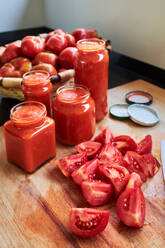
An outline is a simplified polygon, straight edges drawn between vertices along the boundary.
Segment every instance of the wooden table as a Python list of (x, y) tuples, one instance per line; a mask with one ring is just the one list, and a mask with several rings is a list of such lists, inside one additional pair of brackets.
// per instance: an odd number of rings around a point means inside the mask
[[(87, 207), (89, 206), (82, 197), (79, 187), (73, 183), (71, 179), (66, 179), (54, 165), (52, 161), (49, 162), (32, 174), (28, 174), (17, 167), (7, 162), (6, 158), (3, 133), (3, 127), (0, 127), (0, 248), (9, 248), (53, 248), (58, 247), (63, 248), (78, 247), (89, 248), (104, 248), (108, 247), (117, 248), (149, 248), (165, 248), (165, 193), (163, 177), (161, 168), (154, 178), (147, 181), (142, 188), (146, 198), (146, 218), (144, 226), (140, 229), (129, 228), (123, 225), (119, 220), (116, 214), (114, 201), (110, 202), (100, 209), (109, 209), (111, 214), (108, 225), (104, 231), (95, 237), (87, 239), (82, 239), (71, 233), (68, 222), (68, 218), (71, 207)], [(150, 92), (153, 96), (154, 100), (152, 106), (158, 111), (160, 118), (160, 123), (153, 127), (142, 127), (130, 121), (119, 121), (108, 116), (97, 125), (97, 133), (109, 124), (115, 135), (124, 134), (128, 134), (138, 141), (147, 134), (151, 134), (153, 138), (153, 154), (160, 162), (160, 144), (162, 139), (165, 138), (165, 90), (141, 80), (135, 81), (109, 90), (109, 105), (117, 103), (123, 103), (125, 93), (132, 90), (142, 90)], [(74, 147), (67, 147), (57, 144), (57, 159), (69, 154), (74, 151)]]

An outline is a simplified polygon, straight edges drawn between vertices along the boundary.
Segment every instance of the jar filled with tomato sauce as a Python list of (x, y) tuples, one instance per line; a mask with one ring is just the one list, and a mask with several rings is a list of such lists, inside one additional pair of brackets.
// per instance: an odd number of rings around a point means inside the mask
[(5, 123), (4, 126), (5, 141), (6, 147), (7, 159), (11, 162), (17, 165), (23, 169), (28, 172), (32, 172), (36, 169), (42, 164), (49, 159), (55, 156), (56, 152), (55, 129), (55, 123), (53, 119), (46, 116), (46, 109), (45, 105), (39, 102), (32, 101), (29, 101), (18, 104), (11, 109), (10, 114), (10, 120)]
[(96, 120), (99, 121), (103, 119), (107, 113), (107, 103), (108, 77), (109, 57), (108, 53), (105, 48), (105, 42), (102, 40), (94, 38), (92, 39), (84, 39), (77, 42), (77, 46), (78, 50), (74, 65), (75, 71), (75, 83), (84, 85), (88, 87), (93, 98), (95, 102), (96, 108)]
[(64, 144), (70, 145), (74, 145), (87, 140), (91, 139), (94, 134), (95, 130), (95, 104), (93, 98), (90, 97), (90, 93), (86, 87), (78, 85), (65, 85), (61, 87), (56, 91), (56, 96), (53, 102), (53, 112), (56, 124), (56, 135), (58, 140)]
[(45, 71), (41, 71), (37, 70), (36, 71), (32, 71), (28, 72), (23, 75), (23, 84), (22, 89), (24, 94), (25, 100), (26, 101), (30, 101), (28, 100), (34, 101), (38, 101), (42, 103), (46, 106), (47, 111), (47, 115), (51, 117), (51, 95), (52, 85), (49, 79), (50, 77), (49, 73)]

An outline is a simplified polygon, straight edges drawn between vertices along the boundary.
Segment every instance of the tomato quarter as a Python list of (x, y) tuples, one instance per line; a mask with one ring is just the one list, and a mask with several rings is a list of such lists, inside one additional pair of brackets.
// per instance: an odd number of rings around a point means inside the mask
[(144, 154), (142, 157), (142, 158), (144, 162), (144, 164), (148, 171), (148, 175), (149, 177), (153, 177), (158, 171), (160, 167), (160, 163), (158, 161), (153, 155), (149, 153), (150, 154)]
[(129, 136), (125, 135), (119, 135), (121, 136), (117, 136), (113, 138), (113, 144), (117, 145), (116, 146), (123, 155), (128, 151), (136, 151), (137, 147), (137, 145), (135, 141)]
[(104, 230), (108, 223), (109, 217), (109, 211), (105, 210), (101, 210), (86, 208), (72, 208), (70, 213), (70, 217), (69, 221), (71, 230), (77, 235), (81, 237), (91, 237), (96, 235)]
[(104, 145), (111, 143), (112, 143), (113, 135), (109, 126), (105, 127), (107, 128), (104, 128), (100, 134), (94, 138), (95, 143), (96, 142), (100, 142), (103, 146)]
[(151, 135), (146, 135), (148, 136), (144, 136), (146, 137), (140, 141), (137, 145), (137, 153), (143, 155), (141, 154), (146, 154), (151, 152), (152, 148), (152, 139)]
[(92, 141), (85, 141), (87, 142), (83, 142), (79, 144), (76, 146), (75, 147), (78, 153), (79, 151), (79, 153), (86, 152), (87, 154), (87, 156), (88, 158), (92, 158), (97, 157), (97, 156), (99, 152), (101, 147), (101, 143)]

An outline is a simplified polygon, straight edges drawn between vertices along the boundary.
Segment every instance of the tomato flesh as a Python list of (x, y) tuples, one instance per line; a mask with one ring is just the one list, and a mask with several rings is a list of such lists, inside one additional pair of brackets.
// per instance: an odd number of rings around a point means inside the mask
[(143, 180), (142, 182), (140, 175), (134, 172), (130, 174), (129, 180), (127, 185), (126, 188), (128, 188), (141, 187), (142, 183), (143, 185)]
[(88, 158), (90, 159), (96, 157), (97, 157), (97, 156), (99, 152), (101, 147), (101, 143), (92, 141), (85, 141), (87, 142), (83, 142), (79, 144), (76, 146), (75, 147), (77, 151), (77, 152), (82, 153), (82, 152), (86, 152)]
[(108, 164), (100, 164), (99, 169), (100, 174), (103, 174), (108, 180), (109, 181), (113, 184), (115, 192), (115, 197), (119, 195), (120, 193), (124, 188), (128, 181), (129, 177), (129, 172), (125, 167), (115, 164), (110, 164), (106, 163)]
[(72, 208), (70, 213), (70, 217), (69, 221), (71, 230), (77, 235), (81, 237), (91, 237), (96, 235), (104, 230), (108, 223), (109, 217), (109, 211), (105, 210), (101, 210), (86, 208)]
[(96, 142), (99, 142), (103, 145), (107, 144), (112, 143), (113, 135), (113, 134), (109, 126), (107, 126), (107, 127), (103, 129), (103, 130), (99, 135), (94, 138), (95, 143)]
[(137, 150), (136, 152), (141, 155), (146, 154), (151, 152), (152, 148), (152, 139), (151, 135), (146, 135), (148, 136), (144, 136), (146, 137), (140, 141), (137, 145)]
[(107, 203), (109, 200), (113, 192), (113, 187), (111, 183), (101, 182), (103, 181), (92, 180), (94, 181), (84, 181), (81, 186), (82, 192), (84, 197), (88, 203), (92, 206), (100, 206)]
[(119, 218), (125, 225), (135, 227), (139, 227), (143, 226), (145, 218), (145, 201), (143, 193), (140, 188), (141, 187), (136, 187), (134, 188), (129, 188), (127, 189), (123, 192), (121, 194), (117, 200), (117, 214)]
[(73, 179), (76, 184), (81, 185), (83, 181), (90, 179), (95, 179), (97, 170), (99, 165), (98, 159), (95, 159), (87, 162), (79, 168), (73, 172), (71, 176), (72, 176)]
[(137, 147), (137, 145), (135, 141), (129, 136), (125, 135), (119, 135), (121, 136), (117, 136), (113, 138), (113, 144), (115, 144), (115, 145), (123, 155), (128, 151), (136, 151)]
[(135, 172), (139, 174), (143, 182), (145, 182), (147, 178), (148, 174), (148, 171), (141, 156), (142, 155), (136, 154), (138, 153), (131, 151), (129, 151), (125, 154), (124, 159), (127, 163), (126, 165), (125, 163), (125, 166), (128, 170), (130, 173)]
[(73, 172), (74, 171), (87, 162), (87, 157), (86, 153), (80, 153), (82, 154), (77, 154), (71, 155), (67, 157), (65, 157), (59, 160), (57, 160), (56, 158), (55, 163), (61, 171), (66, 177), (71, 177), (71, 175)]
[(150, 154), (146, 154), (142, 155), (142, 158), (146, 167), (148, 171), (148, 177), (153, 177), (158, 171), (160, 167), (160, 163), (158, 161), (153, 155), (149, 153)]

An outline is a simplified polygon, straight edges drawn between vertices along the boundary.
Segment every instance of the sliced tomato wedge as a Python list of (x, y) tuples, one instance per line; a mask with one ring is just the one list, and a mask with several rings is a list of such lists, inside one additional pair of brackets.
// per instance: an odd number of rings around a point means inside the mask
[(76, 184), (81, 185), (83, 181), (90, 179), (95, 179), (97, 170), (99, 165), (99, 163), (98, 159), (95, 159), (87, 162), (72, 173), (72, 178)]
[(100, 164), (99, 169), (100, 174), (102, 174), (106, 177), (109, 182), (111, 182), (114, 187), (115, 193), (115, 197), (117, 197), (124, 188), (127, 183), (128, 183), (129, 175), (130, 175), (128, 170), (124, 167), (116, 164), (108, 164), (103, 163), (105, 164)]
[(103, 145), (107, 144), (112, 143), (113, 138), (113, 134), (109, 126), (105, 127), (107, 128), (104, 128), (100, 134), (94, 138), (94, 140), (95, 142), (99, 142)]
[(70, 213), (70, 217), (69, 221), (71, 230), (77, 235), (81, 237), (90, 237), (94, 236), (98, 234), (104, 230), (108, 223), (109, 217), (109, 211), (105, 210), (100, 210), (88, 208), (72, 208)]
[(143, 180), (142, 182), (140, 175), (134, 172), (130, 174), (129, 180), (127, 185), (126, 188), (130, 188), (141, 187), (142, 183), (143, 185)]
[(81, 188), (82, 190), (83, 195), (87, 202), (92, 206), (100, 206), (107, 203), (109, 200), (113, 192), (113, 187), (111, 183), (102, 182), (97, 180), (92, 180), (94, 181), (86, 181), (82, 182)]
[(143, 226), (145, 218), (145, 201), (143, 193), (140, 188), (141, 187), (136, 187), (134, 188), (126, 188), (121, 194), (117, 200), (117, 214), (119, 218), (125, 225), (133, 227), (139, 227)]
[(146, 137), (140, 141), (137, 145), (137, 149), (136, 152), (141, 155), (146, 154), (151, 152), (152, 148), (152, 139), (151, 135), (146, 135), (148, 136), (144, 136)]
[(125, 135), (119, 135), (121, 136), (117, 136), (113, 138), (113, 143), (123, 155), (128, 151), (136, 151), (137, 147), (137, 145), (135, 141), (129, 136)]
[(70, 177), (73, 172), (74, 171), (87, 162), (87, 154), (85, 153), (79, 153), (77, 154), (71, 155), (67, 157), (65, 157), (59, 160), (57, 160), (56, 158), (55, 163), (59, 168), (63, 174), (67, 177)]
[(153, 177), (158, 171), (160, 167), (160, 163), (158, 161), (153, 155), (149, 153), (150, 154), (146, 154), (142, 155), (142, 158), (144, 162), (144, 164), (148, 171), (148, 177)]
[(99, 158), (101, 162), (116, 163), (122, 165), (124, 164), (124, 160), (122, 155), (120, 151), (115, 146), (111, 144), (108, 144), (104, 146), (101, 151), (98, 158)]
[(127, 163), (126, 162), (125, 166), (128, 170), (130, 173), (135, 172), (139, 174), (143, 182), (145, 182), (147, 178), (148, 174), (148, 169), (146, 167), (141, 155), (137, 154), (138, 153), (131, 151), (129, 151), (125, 154), (124, 159)]
[(83, 142), (79, 144), (76, 147), (75, 145), (75, 150), (76, 148), (77, 152), (81, 153), (86, 152), (87, 156), (89, 159), (97, 157), (101, 147), (101, 143), (92, 141), (85, 141), (87, 142)]

